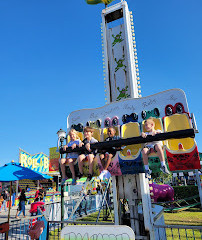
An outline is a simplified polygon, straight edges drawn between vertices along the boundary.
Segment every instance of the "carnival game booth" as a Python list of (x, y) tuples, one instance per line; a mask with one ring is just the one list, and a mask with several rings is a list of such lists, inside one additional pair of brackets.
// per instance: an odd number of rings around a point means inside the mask
[[(46, 203), (55, 201), (59, 201), (60, 199), (60, 195), (61, 195), (60, 191), (55, 191), (52, 189), (51, 189), (46, 192), (45, 201)], [(26, 196), (27, 200), (26, 204), (32, 204), (35, 200), (35, 195), (36, 191), (29, 191), (31, 192), (26, 192)], [(15, 200), (15, 205), (16, 207), (19, 203), (19, 199), (17, 197)]]

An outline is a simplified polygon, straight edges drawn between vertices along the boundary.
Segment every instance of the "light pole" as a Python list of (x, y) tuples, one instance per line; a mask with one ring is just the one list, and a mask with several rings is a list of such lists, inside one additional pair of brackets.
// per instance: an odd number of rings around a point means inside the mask
[[(66, 140), (66, 132), (63, 130), (61, 129), (57, 132), (58, 136), (58, 149), (59, 147), (59, 142), (60, 144), (60, 148), (63, 148), (64, 144), (63, 145), (65, 138)], [(64, 185), (61, 185), (61, 221), (64, 221)], [(60, 155), (61, 159), (64, 157), (64, 154), (62, 154)], [(63, 222), (61, 225), (61, 228), (63, 228)]]

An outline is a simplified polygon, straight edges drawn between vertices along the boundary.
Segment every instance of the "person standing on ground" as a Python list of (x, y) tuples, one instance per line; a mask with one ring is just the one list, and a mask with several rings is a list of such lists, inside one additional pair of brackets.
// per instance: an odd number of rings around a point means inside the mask
[[(20, 195), (19, 200), (19, 206), (17, 210), (16, 217), (17, 218), (19, 218), (19, 216), (23, 211), (23, 216), (26, 217), (25, 214), (25, 203), (27, 200), (25, 194), (25, 190), (23, 189)], [(19, 215), (18, 213), (19, 211)]]
[(3, 201), (1, 209), (2, 210), (4, 206), (5, 211), (7, 211), (7, 207), (6, 204), (7, 206), (8, 197), (8, 193), (5, 189), (2, 193)]
[(47, 189), (43, 188), (43, 201), (45, 204), (46, 196), (46, 190)]
[(0, 213), (1, 213), (3, 201), (3, 197), (4, 196), (0, 195)]
[(82, 217), (82, 213), (81, 213), (83, 209), (84, 211), (84, 212), (87, 216), (87, 203), (86, 199), (87, 201), (86, 196), (87, 198), (86, 189), (85, 191), (83, 186), (82, 189), (80, 192), (80, 197), (83, 198), (83, 199), (80, 204), (78, 208), (78, 212), (80, 217)]
[(41, 187), (39, 190), (38, 196), (39, 200), (37, 201), (43, 201), (44, 197), (44, 191)]
[(35, 198), (34, 202), (40, 201), (39, 200), (39, 188), (37, 188), (37, 190), (35, 194)]
[(26, 187), (26, 192), (30, 192), (30, 188), (28, 184)]
[(15, 201), (16, 193), (14, 188), (12, 188), (12, 207), (15, 206)]

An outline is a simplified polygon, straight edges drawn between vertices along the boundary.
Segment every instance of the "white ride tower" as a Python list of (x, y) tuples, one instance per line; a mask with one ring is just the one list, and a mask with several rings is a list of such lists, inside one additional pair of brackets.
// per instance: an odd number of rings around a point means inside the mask
[[(140, 82), (138, 64), (135, 35), (132, 12), (129, 12), (127, 1), (121, 1), (121, 2), (106, 8), (102, 12), (102, 20), (101, 29), (103, 53), (103, 66), (106, 97), (106, 103), (111, 103), (122, 99), (133, 98), (141, 98)], [(138, 174), (115, 176), (112, 177), (113, 187), (114, 208), (115, 218), (115, 224), (124, 224), (120, 207), (120, 199), (127, 199), (128, 201), (130, 214), (130, 221), (131, 227), (134, 231), (137, 239), (155, 239), (155, 235), (154, 222), (164, 224), (163, 209), (158, 206), (152, 206), (150, 195), (149, 184), (148, 180), (143, 172)], [(144, 228), (148, 233), (146, 237), (141, 236), (140, 228)], [(165, 235), (162, 231), (162, 234), (165, 238)]]

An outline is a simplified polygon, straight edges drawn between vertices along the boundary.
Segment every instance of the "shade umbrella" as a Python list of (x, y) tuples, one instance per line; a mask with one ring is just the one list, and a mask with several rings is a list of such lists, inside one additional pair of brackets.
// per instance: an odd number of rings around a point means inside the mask
[(26, 179), (35, 180), (50, 179), (51, 177), (45, 174), (32, 170), (28, 168), (24, 167), (21, 166), (20, 163), (10, 162), (12, 163), (5, 164), (4, 166), (0, 167), (0, 181), (3, 182), (8, 182), (20, 180)]
[[(20, 163), (15, 163), (13, 160), (12, 162), (4, 165), (5, 166), (0, 167), (0, 181), (3, 182), (10, 182), (10, 195), (9, 202), (8, 221), (9, 224), (10, 213), (11, 203), (11, 196), (12, 182), (14, 181), (26, 179), (35, 180), (50, 179), (51, 177), (47, 175), (30, 169), (25, 167), (22, 167)], [(6, 238), (7, 240), (8, 238), (8, 232)]]

